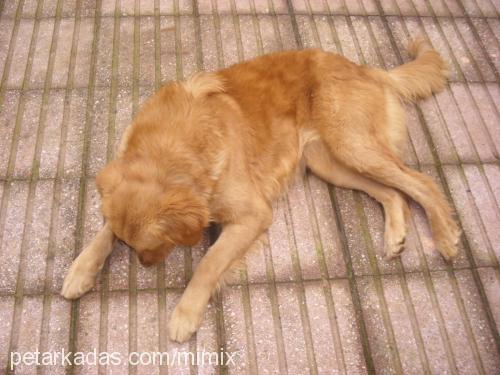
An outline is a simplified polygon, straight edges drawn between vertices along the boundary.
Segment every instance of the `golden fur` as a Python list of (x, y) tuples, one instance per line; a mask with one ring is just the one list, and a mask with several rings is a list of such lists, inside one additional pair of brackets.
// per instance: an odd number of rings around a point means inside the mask
[(219, 238), (201, 261), (168, 324), (171, 340), (186, 341), (200, 324), (206, 304), (225, 271), (240, 259), (272, 222), (272, 202), (280, 195), (301, 162), (321, 178), (335, 185), (365, 191), (381, 203), (385, 212), (385, 250), (388, 258), (399, 255), (403, 249), (409, 210), (404, 196), (412, 198), (425, 208), (438, 249), (447, 260), (455, 256), (459, 232), (445, 198), (431, 179), (405, 166), (401, 160), (406, 134), (401, 100), (424, 98), (444, 88), (447, 73), (446, 66), (439, 55), (424, 41), (418, 40), (409, 47), (416, 59), (389, 72), (355, 64), (341, 56), (319, 50), (290, 51), (260, 57), (214, 73), (200, 73), (185, 82), (171, 83), (163, 87), (146, 102), (124, 135), (117, 159), (106, 166), (97, 176), (97, 186), (102, 198), (102, 210), (107, 222), (94, 241), (82, 252), (69, 271), (61, 294), (68, 298), (77, 298), (93, 286), (95, 276), (111, 249), (114, 235), (127, 243), (137, 252), (141, 262), (150, 265), (162, 260), (175, 245), (193, 245), (199, 241), (203, 231), (211, 221), (220, 223), (223, 229)]

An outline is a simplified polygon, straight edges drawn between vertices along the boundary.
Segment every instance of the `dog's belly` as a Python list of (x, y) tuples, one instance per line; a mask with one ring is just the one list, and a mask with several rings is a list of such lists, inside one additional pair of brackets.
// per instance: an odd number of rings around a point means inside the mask
[(303, 151), (307, 144), (311, 142), (319, 139), (319, 135), (315, 130), (308, 128), (301, 128), (282, 137), (273, 144), (268, 155), (263, 155), (255, 160), (252, 164), (255, 168), (253, 169), (254, 181), (261, 187), (261, 191), (268, 201), (272, 201), (278, 198), (287, 188), (293, 180), (293, 177), (299, 168), (302, 172), (305, 167), (303, 160)]

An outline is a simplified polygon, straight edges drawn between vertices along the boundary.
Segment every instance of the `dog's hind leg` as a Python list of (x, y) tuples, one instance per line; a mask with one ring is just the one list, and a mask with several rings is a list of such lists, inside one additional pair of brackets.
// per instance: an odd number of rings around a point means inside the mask
[(451, 215), (451, 210), (447, 201), (436, 184), (430, 177), (409, 168), (384, 144), (368, 131), (363, 136), (363, 142), (359, 141), (360, 135), (352, 132), (347, 126), (336, 130), (334, 138), (326, 131), (324, 138), (334, 158), (362, 175), (380, 183), (400, 190), (421, 205), (424, 209), (430, 223), (432, 233), (438, 249), (444, 258), (448, 260), (456, 256), (460, 230)]
[(384, 209), (385, 221), (385, 228), (384, 239), (385, 253), (387, 258), (392, 258), (399, 255), (404, 249), (404, 245), (407, 229), (407, 221), (410, 212), (406, 201), (402, 194), (397, 190), (381, 184), (363, 176), (332, 158), (329, 152), (321, 141), (317, 141), (307, 145), (304, 151), (304, 158), (309, 169), (320, 178), (336, 186), (363, 191), (381, 203)]
[(101, 270), (107, 257), (108, 257), (113, 248), (114, 235), (109, 224), (105, 224), (101, 231), (96, 235), (92, 241), (79, 255), (72, 264), (65, 278), (61, 293), (62, 296), (68, 299), (73, 299), (78, 298), (88, 291), (94, 286), (97, 273)]

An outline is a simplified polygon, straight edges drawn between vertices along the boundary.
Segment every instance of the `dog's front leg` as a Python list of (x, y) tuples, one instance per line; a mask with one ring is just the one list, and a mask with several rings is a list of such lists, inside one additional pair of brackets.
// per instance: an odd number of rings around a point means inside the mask
[(61, 292), (62, 296), (68, 299), (73, 299), (78, 298), (92, 288), (95, 282), (96, 275), (102, 268), (106, 259), (111, 252), (113, 247), (114, 235), (109, 224), (105, 224), (101, 231), (96, 235), (92, 241), (79, 255), (72, 264), (65, 278)]
[(246, 251), (270, 224), (270, 215), (256, 215), (251, 217), (247, 216), (235, 223), (225, 225), (219, 238), (202, 259), (179, 302), (172, 313), (168, 327), (170, 339), (175, 341), (182, 342), (187, 341), (198, 328), (211, 295), (217, 286), (220, 278), (233, 262), (243, 256)]

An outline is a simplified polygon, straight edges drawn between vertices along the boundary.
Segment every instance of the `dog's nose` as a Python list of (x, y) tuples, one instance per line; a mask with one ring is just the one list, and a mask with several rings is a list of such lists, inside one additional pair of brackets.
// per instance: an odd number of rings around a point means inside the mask
[(138, 254), (138, 257), (141, 264), (146, 267), (149, 267), (156, 263), (154, 259), (151, 257), (147, 255), (142, 254)]

